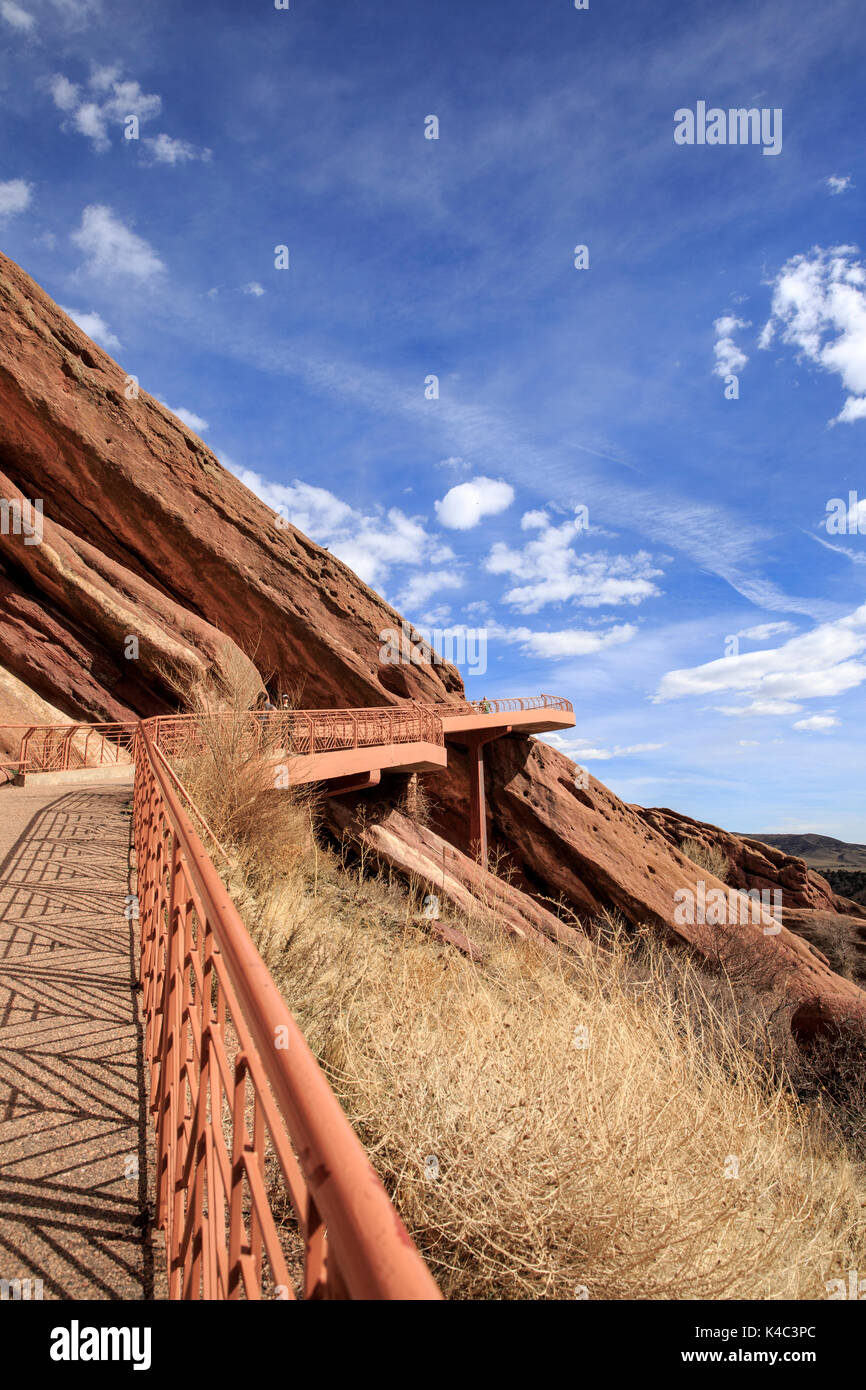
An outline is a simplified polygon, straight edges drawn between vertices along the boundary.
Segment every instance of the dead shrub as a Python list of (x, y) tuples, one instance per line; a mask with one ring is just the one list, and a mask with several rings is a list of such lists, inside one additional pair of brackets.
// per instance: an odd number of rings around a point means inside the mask
[(693, 838), (685, 838), (680, 846), (681, 852), (694, 863), (722, 882), (727, 883), (730, 875), (730, 862), (720, 849)]

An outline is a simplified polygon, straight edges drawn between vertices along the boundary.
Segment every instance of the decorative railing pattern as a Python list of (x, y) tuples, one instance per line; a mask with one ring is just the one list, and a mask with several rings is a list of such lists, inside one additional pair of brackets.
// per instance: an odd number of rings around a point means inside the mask
[[(253, 711), (240, 716), (242, 728), (252, 742), (268, 750), (282, 749), (297, 755), (330, 752), (370, 746), (383, 746), (422, 742), (442, 745), (444, 741), (441, 719), (431, 706), (413, 705), (358, 709)], [(158, 747), (169, 756), (207, 741), (208, 724), (238, 721), (239, 715), (230, 711), (204, 715), (194, 714), (158, 717), (146, 722)]]
[[(170, 1297), (191, 1299), (276, 1298), (437, 1299), (440, 1295), (321, 1070), (290, 1013), (189, 820), (145, 722), (137, 743), (134, 824), (141, 934), (141, 973), (150, 1100), (157, 1136), (156, 1223), (165, 1233)], [(295, 1223), (279, 1226), (272, 1206), (276, 1189), (288, 1196)]]
[(542, 694), (534, 697), (513, 697), (509, 698), (477, 700), (453, 707), (449, 706), (441, 707), (442, 713), (448, 715), (455, 714), (476, 715), (480, 713), (494, 713), (516, 711), (527, 711), (537, 709), (558, 709), (566, 711), (573, 711), (573, 704), (563, 697)]
[[(571, 711), (574, 706), (562, 697), (542, 695), (532, 697), (497, 699), (431, 706), (417, 704), (354, 709), (251, 711), (240, 716), (252, 748), (305, 755), (364, 747), (426, 742), (441, 746), (444, 742), (442, 717), (550, 708)], [(17, 767), (22, 773), (64, 771), (130, 763), (138, 722), (121, 723), (20, 726), (21, 743)], [(156, 746), (169, 757), (192, 753), (207, 746), (209, 722), (238, 721), (236, 712), (158, 716), (144, 721)]]
[(65, 725), (20, 726), (21, 740), (18, 762), (20, 770), (38, 772), (62, 771), (132, 763), (137, 721), (128, 723), (71, 724)]

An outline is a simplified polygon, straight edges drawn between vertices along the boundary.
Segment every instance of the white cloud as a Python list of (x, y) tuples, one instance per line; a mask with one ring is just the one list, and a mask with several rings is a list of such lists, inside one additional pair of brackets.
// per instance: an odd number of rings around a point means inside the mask
[(866, 418), (866, 396), (862, 397), (849, 397), (846, 401), (841, 412), (836, 419), (836, 423), (853, 423), (860, 419)]
[(521, 529), (526, 530), (546, 528), (549, 524), (549, 518), (547, 513), (542, 510), (538, 509), (528, 511), (521, 517)]
[(83, 135), (91, 139), (96, 149), (101, 152), (109, 149), (111, 143), (108, 137), (105, 114), (97, 103), (87, 102), (78, 106), (73, 115), (73, 123), (76, 130)]
[(31, 205), (33, 186), (21, 179), (14, 179), (0, 184), (0, 218), (11, 216), (26, 210)]
[(86, 267), (92, 274), (107, 275), (129, 275), (140, 280), (152, 279), (166, 268), (149, 244), (121, 222), (110, 207), (93, 203), (84, 209), (80, 228), (71, 235), (72, 242), (87, 256)]
[(121, 348), (121, 343), (102, 318), (97, 312), (77, 310), (61, 305), (61, 309), (92, 339), (108, 349), (116, 350)]
[(815, 715), (795, 722), (793, 726), (796, 730), (825, 732), (840, 724), (840, 720), (830, 715)]
[(28, 32), (33, 29), (35, 22), (34, 17), (12, 0), (3, 0), (0, 4), (0, 16), (12, 27), (21, 32)]
[(510, 506), (514, 499), (514, 489), (506, 482), (478, 476), (470, 481), (457, 485), (449, 490), (441, 500), (435, 502), (435, 511), (442, 525), (450, 529), (467, 530), (476, 526), (484, 517), (499, 514)]
[(155, 137), (147, 137), (142, 142), (155, 162), (174, 166), (196, 160), (209, 161), (213, 152), (207, 148), (199, 150), (189, 142), (182, 139), (173, 138), (163, 132)]
[(738, 632), (735, 636), (749, 640), (761, 641), (768, 640), (775, 636), (795, 632), (796, 628), (793, 624), (787, 621), (762, 624)]
[(714, 373), (722, 377), (740, 373), (748, 363), (748, 357), (735, 342), (732, 335), (735, 331), (751, 326), (750, 322), (742, 320), (732, 315), (724, 315), (713, 322), (717, 337), (714, 350), (716, 361)]
[(288, 485), (272, 482), (251, 470), (238, 466), (225, 455), (221, 461), (270, 507), (319, 544), (325, 544), (365, 582), (380, 591), (394, 566), (429, 566), (453, 558), (450, 549), (442, 544), (421, 519), (407, 517), (398, 507), (367, 514), (352, 507), (326, 489), (298, 481)]
[(664, 747), (662, 743), (648, 742), (624, 746), (616, 745), (611, 749), (586, 746), (576, 738), (554, 733), (542, 735), (542, 741), (547, 742), (573, 760), (580, 763), (637, 755), (645, 752), (656, 751)]
[(49, 90), (58, 109), (67, 112), (73, 111), (79, 103), (80, 88), (77, 84), (73, 83), (61, 74), (55, 74), (49, 85)]
[(831, 195), (838, 195), (848, 190), (853, 187), (850, 176), (830, 176), (826, 178), (825, 182), (830, 191)]
[(425, 570), (424, 572), (410, 577), (393, 605), (402, 611), (412, 612), (435, 594), (444, 589), (455, 589), (463, 586), (463, 578), (452, 570)]
[(585, 531), (579, 519), (567, 521), (557, 526), (551, 525), (543, 512), (526, 513), (538, 535), (519, 550), (500, 542), (493, 544), (484, 567), (493, 574), (505, 574), (522, 582), (505, 591), (504, 601), (524, 613), (534, 613), (547, 604), (570, 601), (584, 607), (607, 605), (637, 604), (660, 592), (652, 580), (662, 572), (652, 567), (651, 557), (643, 551), (631, 556), (612, 556), (605, 552), (580, 553), (573, 548), (574, 541)]
[(828, 251), (816, 246), (809, 254), (796, 255), (783, 266), (774, 283), (771, 315), (761, 334), (760, 347), (768, 347), (778, 332), (783, 342), (796, 348), (804, 357), (824, 370), (838, 375), (849, 395), (834, 423), (851, 423), (866, 416), (866, 269), (856, 257), (856, 247), (838, 246)]
[(111, 65), (97, 66), (92, 69), (88, 85), (97, 92), (107, 92), (121, 76), (122, 70), (120, 63)]
[(266, 293), (260, 283), (253, 281), (243, 287), (243, 293), (255, 297), (261, 297)]
[[(145, 93), (137, 81), (120, 79), (121, 67), (116, 65), (97, 66), (92, 70), (88, 85), (91, 96), (83, 100), (80, 86), (59, 73), (53, 76), (48, 86), (55, 104), (71, 121), (74, 130), (91, 140), (96, 150), (102, 153), (110, 148), (109, 125), (121, 125), (132, 115), (142, 123), (157, 116), (163, 107), (160, 95)], [(151, 146), (163, 140), (183, 146), (185, 142), (172, 142), (169, 136), (159, 136), (156, 142), (148, 139), (142, 143)], [(177, 161), (162, 153), (161, 146), (159, 151), (152, 151), (155, 158), (166, 158), (168, 163)]]
[(506, 628), (496, 624), (487, 624), (488, 635), (519, 646), (526, 654), (538, 657), (563, 660), (571, 657), (595, 654), (609, 647), (623, 644), (633, 639), (639, 629), (632, 624), (623, 624), (604, 630), (565, 629), (556, 631), (534, 631), (527, 627)]
[(113, 81), (114, 73), (109, 83), (111, 95), (104, 99), (102, 108), (106, 115), (118, 122), (124, 122), (129, 115), (136, 115), (141, 123), (160, 115), (162, 107), (161, 97), (157, 94), (146, 94), (136, 80)]
[(157, 397), (161, 404), (197, 434), (202, 434), (209, 429), (208, 422), (193, 412), (183, 407), (171, 407), (162, 398)]
[(796, 702), (781, 700), (765, 700), (757, 699), (744, 706), (715, 706), (717, 712), (733, 717), (760, 716), (777, 716), (788, 715), (800, 712), (804, 706)]
[(796, 701), (821, 697), (830, 698), (863, 683), (866, 678), (866, 662), (854, 659), (866, 654), (866, 607), (866, 603), (847, 616), (815, 627), (811, 632), (794, 637), (777, 648), (724, 657), (694, 668), (668, 672), (661, 681), (654, 699), (659, 701), (731, 690), (749, 699), (748, 705), (723, 707), (722, 712), (731, 714), (786, 713), (797, 712), (790, 706)]

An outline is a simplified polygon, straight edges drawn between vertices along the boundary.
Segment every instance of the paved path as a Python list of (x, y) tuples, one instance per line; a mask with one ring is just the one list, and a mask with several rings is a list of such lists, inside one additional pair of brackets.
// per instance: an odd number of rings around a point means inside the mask
[(131, 789), (115, 787), (0, 789), (0, 1279), (42, 1279), (44, 1298), (144, 1299), (162, 1295), (162, 1255), (154, 1252), (142, 1221), (153, 1164), (151, 1130), (142, 1083), (141, 1034), (135, 978), (138, 926), (124, 916), (131, 817)]

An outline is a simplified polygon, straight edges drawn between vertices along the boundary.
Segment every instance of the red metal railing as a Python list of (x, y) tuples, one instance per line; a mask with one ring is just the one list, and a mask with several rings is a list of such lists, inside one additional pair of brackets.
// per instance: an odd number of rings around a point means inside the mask
[[(11, 730), (20, 731), (21, 741), (17, 765), (21, 772), (63, 771), (120, 764), (132, 764), (137, 721), (128, 723), (78, 724), (30, 726), (4, 726)], [(6, 765), (11, 768), (16, 765), (11, 762)]]
[[(141, 966), (146, 1032), (146, 1057), (151, 1069), (150, 1101), (157, 1132), (157, 1224), (165, 1231), (170, 1298), (290, 1297), (389, 1299), (436, 1299), (441, 1296), (280, 994), (186, 815), (145, 722), (137, 743), (134, 823), (141, 925)], [(268, 1192), (278, 1179), (288, 1194), (297, 1228), (279, 1229)], [(303, 1265), (297, 1289), (288, 1266)]]
[[(572, 711), (570, 700), (544, 694), (532, 697), (498, 699), (431, 706), (417, 704), (356, 709), (252, 711), (242, 716), (251, 746), (302, 754), (420, 742), (444, 745), (441, 717), (551, 708)], [(19, 726), (21, 741), (17, 766), (19, 773), (59, 771), (131, 763), (137, 722), (122, 723)], [(231, 711), (204, 715), (194, 714), (159, 716), (145, 721), (155, 744), (169, 757), (206, 747), (208, 721), (234, 721), (238, 715)], [(15, 763), (5, 765), (14, 770)]]
[[(303, 754), (417, 742), (444, 743), (441, 719), (433, 707), (413, 705), (375, 708), (326, 710), (280, 710), (272, 712), (249, 712), (242, 717), (252, 744)], [(193, 714), (157, 717), (146, 722), (158, 747), (169, 756), (206, 740), (209, 721), (232, 723), (239, 717), (233, 711), (205, 715)]]
[(441, 708), (448, 713), (472, 715), (480, 713), (488, 713), (530, 710), (541, 708), (561, 709), (567, 711), (573, 711), (573, 704), (563, 697), (542, 694), (534, 697), (490, 699), (467, 702), (461, 706), (445, 706)]

